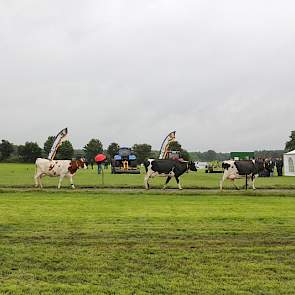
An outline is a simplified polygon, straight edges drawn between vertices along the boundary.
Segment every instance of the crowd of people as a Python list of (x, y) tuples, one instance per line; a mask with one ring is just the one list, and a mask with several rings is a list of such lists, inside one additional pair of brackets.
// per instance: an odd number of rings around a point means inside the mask
[(278, 176), (282, 176), (283, 174), (283, 159), (281, 158), (271, 158), (269, 159), (265, 159), (265, 169), (260, 173), (259, 174), (260, 177), (270, 177), (274, 175), (276, 169), (277, 175)]

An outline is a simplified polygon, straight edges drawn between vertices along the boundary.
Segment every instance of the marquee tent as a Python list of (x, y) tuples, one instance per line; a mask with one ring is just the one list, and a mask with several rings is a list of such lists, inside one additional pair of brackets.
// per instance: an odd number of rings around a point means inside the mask
[(284, 157), (284, 163), (285, 175), (288, 176), (295, 176), (295, 150), (289, 152), (284, 154), (283, 159)]

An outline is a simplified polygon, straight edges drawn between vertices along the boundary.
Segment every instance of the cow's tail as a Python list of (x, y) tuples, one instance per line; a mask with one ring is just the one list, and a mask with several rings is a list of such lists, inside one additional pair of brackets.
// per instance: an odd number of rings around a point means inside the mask
[(146, 173), (148, 170), (149, 164), (150, 166), (150, 161), (149, 160), (145, 160), (143, 164), (144, 164), (145, 169)]
[(35, 176), (37, 173), (37, 161), (41, 158), (37, 158), (35, 161)]

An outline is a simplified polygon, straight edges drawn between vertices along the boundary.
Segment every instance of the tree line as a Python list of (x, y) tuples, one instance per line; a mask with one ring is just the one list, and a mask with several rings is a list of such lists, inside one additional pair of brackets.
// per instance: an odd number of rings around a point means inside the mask
[[(0, 162), (17, 162), (32, 163), (39, 157), (47, 158), (53, 144), (55, 137), (53, 136), (49, 136), (41, 148), (36, 142), (27, 142), (23, 145), (15, 145), (7, 140), (3, 139), (0, 144)], [(99, 139), (92, 138), (81, 150), (75, 150), (71, 142), (67, 140), (62, 143), (54, 159), (71, 159), (84, 157), (88, 162), (92, 163), (94, 162), (94, 158), (97, 154), (102, 153), (106, 154), (109, 162), (117, 154), (120, 148), (119, 144), (115, 142), (111, 143), (105, 150), (102, 143)], [(152, 150), (152, 146), (146, 143), (141, 144), (134, 144), (132, 147), (133, 152), (137, 157), (138, 163), (142, 163), (149, 158), (158, 158), (160, 152)], [(176, 141), (170, 144), (170, 149), (174, 151), (179, 151), (181, 157), (186, 160), (190, 160), (190, 154), (183, 148), (179, 142)]]
[[(45, 142), (42, 148), (35, 142), (27, 142), (23, 145), (16, 145), (4, 139), (1, 140), (0, 147), (0, 162), (17, 162), (32, 163), (39, 157), (47, 158), (55, 138), (54, 136), (49, 136)], [(84, 157), (89, 163), (94, 162), (94, 158), (97, 154), (102, 153), (106, 154), (109, 161), (118, 153), (120, 147), (118, 143), (113, 142), (105, 149), (103, 149), (103, 143), (98, 139), (91, 139), (81, 150), (75, 150), (71, 142), (67, 140), (61, 144), (55, 157), (55, 159), (71, 159)], [(141, 163), (146, 159), (150, 157), (157, 156), (155, 152), (151, 150), (151, 145), (147, 144), (134, 144), (132, 148), (137, 156), (139, 164)]]
[[(42, 148), (35, 142), (27, 142), (23, 145), (15, 145), (7, 140), (2, 139), (0, 145), (0, 162), (19, 162), (32, 163), (39, 157), (43, 157), (47, 158), (55, 138), (54, 136), (49, 136), (45, 142)], [(98, 139), (93, 138), (80, 150), (75, 150), (71, 142), (67, 141), (63, 142), (59, 148), (55, 159), (69, 159), (85, 157), (88, 162), (94, 162), (94, 158), (98, 153), (102, 153), (106, 154), (109, 161), (117, 154), (120, 147), (118, 143), (113, 142), (104, 150), (102, 142)], [(203, 152), (189, 152), (183, 148), (179, 142), (175, 141), (175, 142), (170, 143), (169, 149), (180, 153), (180, 157), (185, 160), (202, 161), (210, 162), (211, 161), (221, 161), (229, 159), (230, 155), (229, 153), (220, 153), (210, 150)], [(270, 150), (255, 151), (255, 156), (262, 158), (275, 158), (282, 157), (283, 153), (290, 151), (295, 149), (295, 130), (291, 132), (290, 140), (285, 143), (285, 150)], [(138, 163), (142, 163), (148, 158), (158, 158), (159, 154), (159, 151), (152, 150), (151, 145), (145, 143), (141, 144), (134, 144), (132, 148), (138, 159)]]

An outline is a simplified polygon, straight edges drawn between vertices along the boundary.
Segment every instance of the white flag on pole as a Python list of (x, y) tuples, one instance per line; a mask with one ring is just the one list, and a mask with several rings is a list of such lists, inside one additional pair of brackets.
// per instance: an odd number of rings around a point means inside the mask
[(59, 147), (66, 139), (68, 132), (67, 128), (64, 128), (59, 132), (55, 138), (55, 139), (52, 146), (49, 154), (48, 157), (49, 160), (53, 160), (56, 154)]

